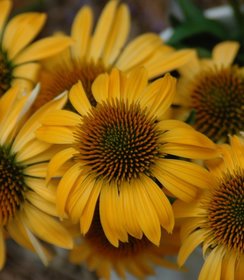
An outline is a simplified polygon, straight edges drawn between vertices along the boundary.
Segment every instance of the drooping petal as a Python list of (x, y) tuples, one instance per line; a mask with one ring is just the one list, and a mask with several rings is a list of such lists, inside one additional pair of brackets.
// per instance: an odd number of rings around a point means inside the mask
[(102, 181), (98, 180), (96, 181), (95, 181), (91, 189), (91, 191), (88, 199), (81, 217), (80, 222), (80, 226), (82, 234), (86, 234), (90, 228), (94, 214), (96, 205), (97, 205), (97, 201), (101, 191), (102, 185)]
[(199, 275), (199, 280), (207, 280), (209, 279), (209, 275), (211, 275), (212, 279), (220, 279), (221, 274), (221, 270), (223, 255), (222, 251), (217, 245), (217, 247), (213, 249), (206, 259), (202, 268)]
[(147, 192), (147, 193), (151, 200), (152, 205), (154, 205), (156, 211), (161, 225), (169, 232), (172, 232), (174, 225), (174, 217), (171, 204), (170, 203), (168, 199), (164, 193), (154, 181), (146, 176), (141, 177), (141, 182)]
[(65, 229), (59, 222), (52, 218), (48, 215), (34, 207), (28, 203), (25, 204), (25, 205), (23, 218), (26, 224), (31, 230), (36, 235), (41, 238), (41, 239), (61, 247), (69, 249), (73, 247), (73, 242), (71, 237), (67, 231)]
[(204, 230), (197, 230), (191, 234), (184, 240), (179, 252), (178, 257), (178, 263), (181, 267), (185, 262), (186, 260), (193, 251), (199, 244), (203, 242), (204, 238)]
[(69, 194), (74, 186), (75, 182), (80, 174), (80, 164), (78, 163), (76, 163), (65, 173), (59, 183), (57, 191), (57, 206), (58, 212), (60, 216), (64, 216), (66, 208), (67, 199)]

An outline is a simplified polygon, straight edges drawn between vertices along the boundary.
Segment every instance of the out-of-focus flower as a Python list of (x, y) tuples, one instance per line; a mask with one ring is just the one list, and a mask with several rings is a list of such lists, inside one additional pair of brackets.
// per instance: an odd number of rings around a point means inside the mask
[(113, 66), (118, 68), (123, 71), (129, 71), (139, 65), (143, 65), (148, 71), (150, 79), (156, 77), (183, 65), (190, 57), (193, 51), (187, 50), (176, 51), (171, 47), (163, 43), (161, 38), (157, 35), (153, 33), (148, 33), (137, 37), (126, 45), (126, 43), (130, 29), (130, 15), (127, 5), (114, 0), (110, 0), (107, 4), (102, 12), (93, 33), (93, 28), (94, 22), (92, 9), (87, 6), (82, 7), (74, 19), (71, 31), (71, 35), (75, 42), (69, 49), (51, 61), (49, 58), (45, 64), (47, 71), (42, 72), (41, 81), (43, 85), (41, 93), (38, 97), (34, 106), (34, 110), (46, 102), (59, 94), (65, 90), (70, 90), (72, 86), (80, 80), (84, 87), (90, 101), (95, 102), (91, 92), (91, 87), (92, 83), (99, 74), (106, 72), (110, 72)]
[(56, 150), (53, 150), (51, 145), (36, 139), (34, 131), (40, 126), (39, 122), (48, 111), (58, 109), (64, 104), (66, 97), (60, 97), (46, 105), (34, 114), (30, 119), (26, 120), (25, 115), (29, 108), (32, 104), (39, 90), (39, 85), (28, 95), (15, 86), (5, 93), (0, 100), (0, 268), (4, 267), (6, 253), (5, 242), (5, 237), (10, 237), (22, 246), (38, 253), (45, 264), (47, 261), (47, 253), (36, 237), (55, 245), (66, 248), (72, 248), (72, 239), (66, 229), (56, 220), (55, 191), (52, 187), (47, 188), (45, 182), (45, 178), (48, 162)]
[(92, 85), (92, 92), (97, 107), (91, 106), (81, 82), (72, 87), (69, 96), (71, 103), (78, 113), (65, 110), (61, 110), (50, 113), (42, 121), (43, 126), (37, 130), (37, 137), (49, 143), (66, 144), (71, 146), (53, 156), (49, 166), (48, 178), (54, 177), (56, 172), (66, 161), (71, 163), (70, 169), (64, 173), (57, 189), (57, 207), (61, 217), (67, 212), (73, 222), (80, 222), (81, 233), (86, 234), (90, 227), (98, 199), (101, 223), (106, 236), (113, 245), (119, 247), (119, 241), (128, 242), (128, 234), (136, 238), (142, 238), (143, 234), (153, 243), (159, 245), (161, 234), (161, 226), (171, 233), (174, 225), (174, 219), (170, 202), (164, 192), (165, 188), (174, 196), (186, 201), (190, 201), (195, 197), (198, 187), (205, 188), (212, 183), (208, 171), (197, 165), (181, 159), (173, 159), (171, 155), (187, 158), (211, 158), (217, 155), (216, 145), (205, 136), (186, 124), (176, 120), (160, 120), (174, 98), (176, 80), (169, 75), (148, 84), (148, 76), (144, 68), (139, 67), (126, 75), (114, 68), (110, 75), (106, 73), (100, 75)]
[(208, 189), (204, 190), (194, 202), (186, 204), (179, 201), (175, 202), (173, 207), (176, 218), (182, 218), (182, 233), (183, 243), (179, 253), (178, 260), (181, 266), (187, 258), (197, 246), (201, 244), (205, 262), (199, 275), (199, 279), (219, 279), (242, 280), (244, 273), (244, 210), (244, 142), (236, 136), (231, 137), (231, 145), (224, 144), (220, 145), (220, 150), (224, 158), (216, 160), (209, 160), (207, 164), (214, 178)]
[(10, 12), (12, 4), (12, 0), (1, 0), (0, 3), (0, 96), (6, 92), (11, 86), (17, 83), (21, 84), (26, 89), (30, 89), (36, 83), (40, 67), (39, 62), (40, 60), (54, 55), (68, 47), (73, 41), (69, 38), (64, 36), (62, 37), (50, 37), (42, 39), (30, 44), (32, 40), (36, 37), (44, 25), (46, 18), (45, 14), (34, 12), (24, 13), (16, 16), (6, 23), (6, 21)]
[(111, 243), (109, 243), (104, 233), (100, 223), (98, 211), (96, 211), (92, 224), (87, 234), (81, 238), (70, 254), (70, 262), (77, 264), (86, 264), (89, 269), (96, 272), (98, 276), (104, 279), (110, 279), (112, 271), (115, 271), (121, 279), (126, 279), (126, 274), (129, 273), (140, 279), (155, 273), (155, 265), (165, 267), (169, 269), (176, 269), (178, 268), (177, 264), (171, 262), (164, 257), (169, 256), (176, 256), (180, 246), (179, 230), (175, 230), (173, 234), (169, 234), (164, 231), (163, 230), (159, 247), (153, 244), (144, 236), (140, 239), (129, 237), (128, 242), (124, 243), (120, 242), (118, 248), (114, 247)]
[(180, 70), (182, 76), (179, 80), (176, 97), (174, 101), (174, 117), (186, 120), (190, 113), (193, 112), (193, 126), (198, 130), (217, 142), (221, 142), (226, 141), (229, 134), (233, 135), (238, 133), (244, 129), (244, 69), (232, 64), (239, 48), (239, 43), (235, 42), (227, 41), (214, 46), (211, 59), (200, 59), (196, 56), (190, 61), (183, 66)]

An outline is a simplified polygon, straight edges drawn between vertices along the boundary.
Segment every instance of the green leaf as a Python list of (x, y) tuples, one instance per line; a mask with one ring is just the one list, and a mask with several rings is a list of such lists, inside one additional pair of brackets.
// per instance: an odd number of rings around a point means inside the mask
[(183, 12), (186, 21), (192, 21), (196, 22), (200, 21), (205, 18), (204, 17), (202, 10), (197, 7), (193, 2), (194, 1), (188, 0), (177, 0), (179, 6), (180, 6), (182, 12)]
[(200, 33), (208, 33), (213, 35), (217, 37), (218, 39), (223, 40), (227, 37), (225, 37), (226, 32), (225, 28), (222, 25), (215, 21), (205, 19), (207, 20), (202, 21), (197, 24), (193, 24), (193, 23), (188, 21), (184, 22), (174, 30), (174, 32), (168, 42), (170, 44), (176, 44), (187, 38), (188, 38)]

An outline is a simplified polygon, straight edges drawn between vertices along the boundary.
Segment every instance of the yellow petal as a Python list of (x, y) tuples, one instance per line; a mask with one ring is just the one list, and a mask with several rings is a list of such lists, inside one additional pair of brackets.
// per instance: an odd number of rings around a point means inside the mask
[(31, 12), (33, 13), (26, 13), (15, 16), (12, 20), (10, 20), (8, 24), (4, 33), (3, 44), (4, 49), (8, 50), (8, 59), (13, 60), (15, 56), (31, 42), (37, 35), (40, 31), (44, 24), (46, 20), (46, 15), (41, 13), (37, 13)]
[[(29, 202), (37, 208), (42, 211), (52, 216), (57, 216), (57, 212), (56, 205), (47, 201), (37, 194), (38, 193), (33, 192), (29, 191), (31, 192), (26, 193), (26, 197)], [(45, 185), (44, 187), (46, 187)]]
[(48, 37), (37, 41), (26, 48), (19, 54), (16, 56), (15, 61), (14, 59), (15, 64), (21, 64), (23, 63), (37, 61), (51, 56), (57, 54), (65, 49), (70, 46), (73, 42), (69, 37), (61, 36), (57, 36), (55, 37)]
[(223, 263), (221, 275), (221, 279), (226, 280), (234, 280), (238, 278), (235, 278), (235, 274), (236, 264), (237, 257), (235, 253), (236, 252), (228, 252), (225, 256), (223, 260)]
[(238, 42), (230, 41), (226, 41), (220, 43), (215, 46), (212, 52), (212, 55), (214, 62), (220, 66), (230, 66), (233, 62), (235, 58), (240, 47), (240, 45)]
[(47, 178), (46, 177), (47, 182), (49, 181), (51, 177), (55, 176), (56, 172), (60, 169), (61, 166), (75, 155), (76, 151), (75, 149), (71, 147), (71, 148), (64, 149), (61, 151), (55, 154), (51, 159), (48, 165)]
[(113, 0), (108, 2), (106, 6), (104, 8), (101, 15), (100, 14), (99, 20), (96, 26), (96, 28), (93, 36), (91, 40), (91, 44), (90, 51), (88, 55), (88, 59), (93, 61), (96, 62), (100, 57), (108, 39), (109, 33), (113, 24), (118, 1)]
[(178, 263), (181, 267), (185, 262), (186, 260), (189, 256), (199, 244), (203, 242), (204, 238), (204, 231), (202, 230), (197, 230), (191, 234), (184, 240), (179, 252), (178, 257)]
[(26, 183), (29, 188), (31, 189), (41, 197), (47, 201), (52, 203), (56, 203), (56, 193), (52, 191), (46, 186), (45, 181), (44, 179), (40, 179), (28, 177), (26, 177), (25, 180)]
[(80, 124), (81, 122), (81, 116), (71, 111), (65, 110), (53, 110), (53, 111), (48, 113), (42, 120), (42, 124), (53, 126), (51, 125), (58, 126), (58, 125), (65, 126), (76, 126)]
[(47, 163), (41, 163), (37, 164), (26, 167), (24, 171), (25, 175), (33, 176), (34, 177), (45, 178), (47, 173)]
[(113, 200), (114, 196), (114, 192), (117, 191), (115, 186), (104, 185), (101, 190), (101, 192), (99, 200), (99, 207), (100, 219), (103, 230), (109, 242), (114, 246), (118, 248), (119, 244), (118, 227), (116, 224), (120, 221), (115, 220), (117, 217), (115, 216), (116, 212), (113, 207), (115, 206), (116, 207)]
[(161, 80), (161, 84), (156, 95), (155, 96), (148, 105), (151, 116), (156, 115), (159, 119), (161, 118), (172, 103), (176, 92), (176, 79), (171, 76), (170, 74), (166, 74)]
[(80, 174), (81, 170), (80, 169), (80, 164), (78, 163), (76, 163), (64, 174), (59, 183), (57, 191), (57, 206), (58, 212), (60, 216), (64, 216), (66, 207), (67, 199), (69, 194), (74, 186), (75, 182)]
[(199, 280), (208, 280), (210, 274), (212, 279), (220, 279), (221, 273), (222, 258), (223, 258), (222, 250), (220, 250), (218, 246), (214, 249), (213, 249), (206, 259), (202, 268), (199, 275)]
[(209, 188), (213, 187), (215, 183), (215, 178), (212, 174), (202, 167), (196, 164), (189, 162), (180, 160), (168, 159), (160, 159), (160, 164), (164, 170), (170, 172), (184, 181), (192, 184), (202, 189)]
[(74, 107), (81, 115), (85, 115), (90, 111), (91, 107), (92, 107), (81, 82), (80, 81), (74, 85), (71, 89), (69, 95), (70, 102), (71, 102)]
[(173, 229), (174, 225), (174, 215), (172, 209), (172, 207), (168, 199), (164, 193), (155, 182), (146, 176), (143, 176), (143, 178), (141, 178), (142, 182), (147, 193), (151, 200), (152, 205), (154, 205), (154, 207), (157, 213), (160, 223), (167, 231), (171, 233)]
[(128, 233), (132, 236), (136, 238), (141, 239), (143, 235), (143, 233), (139, 224), (135, 210), (134, 202), (134, 198), (133, 187), (130, 183), (126, 182), (122, 182), (124, 183), (120, 186), (120, 196), (119, 203), (118, 207), (120, 207), (125, 219), (125, 228)]
[(5, 22), (7, 19), (9, 14), (12, 7), (12, 1), (8, 0), (3, 0), (1, 1), (0, 2), (0, 12), (1, 10), (0, 17), (0, 33), (2, 33)]
[(5, 94), (1, 96), (0, 101), (0, 124), (3, 120), (3, 118), (5, 118), (9, 113), (9, 111), (11, 111), (13, 107), (13, 105), (16, 100), (20, 90), (18, 86), (14, 86), (10, 88)]
[(71, 237), (68, 232), (67, 232), (63, 226), (53, 218), (27, 203), (26, 202), (25, 209), (24, 207), (25, 213), (24, 220), (33, 233), (43, 240), (60, 247), (69, 249), (73, 247), (73, 242)]
[(109, 80), (108, 97), (108, 99), (112, 101), (113, 100), (117, 98), (118, 99), (120, 99), (120, 83), (121, 85), (120, 76), (120, 71), (115, 68), (113, 68), (110, 75)]
[(99, 180), (95, 182), (90, 193), (88, 200), (86, 204), (80, 220), (80, 225), (82, 234), (86, 234), (88, 231), (91, 225), (97, 203), (98, 198), (101, 191), (102, 185), (102, 181), (99, 181)]
[(75, 138), (72, 130), (66, 127), (61, 127), (55, 126), (45, 127), (46, 126), (39, 128), (36, 132), (36, 136), (43, 141), (48, 142), (46, 143), (61, 144), (72, 144), (75, 142)]
[(49, 148), (52, 145), (35, 139), (26, 143), (26, 144), (16, 155), (16, 160), (17, 162), (21, 162), (31, 158), (43, 152)]
[(200, 207), (200, 202), (197, 200), (193, 201), (190, 203), (185, 203), (179, 200), (176, 200), (173, 204), (173, 209), (175, 218), (181, 218), (196, 217), (200, 217), (202, 213), (202, 211)]
[(94, 96), (94, 97), (98, 103), (100, 103), (108, 98), (109, 94), (109, 75), (106, 73), (99, 75), (95, 80), (92, 85), (92, 92)]
[(71, 34), (72, 37), (75, 41), (74, 45), (71, 47), (73, 56), (79, 60), (81, 60), (87, 52), (88, 47), (90, 42), (92, 29), (93, 27), (93, 16), (91, 8), (87, 6), (83, 6), (79, 11), (75, 17), (75, 18), (72, 25)]
[[(160, 54), (147, 60), (144, 64), (145, 68), (148, 70), (149, 76), (150, 78), (154, 78), (167, 72), (177, 69), (181, 67), (188, 62), (192, 58), (193, 52), (192, 50), (181, 50), (170, 53), (166, 55), (165, 54), (163, 48), (162, 51), (161, 56), (160, 58)], [(155, 51), (156, 54), (159, 53), (160, 49), (157, 51)]]
[(81, 174), (76, 181), (71, 193), (69, 195), (67, 201), (67, 207), (66, 207), (72, 223), (77, 224), (80, 220), (83, 211), (86, 205), (92, 191), (95, 181), (89, 176)]
[(135, 102), (137, 101), (142, 93), (142, 91), (146, 88), (148, 81), (148, 77), (147, 72), (143, 67), (139, 67), (134, 70), (133, 70), (129, 73), (127, 81), (125, 85), (125, 95), (124, 97), (129, 100), (130, 103)]
[(3, 230), (4, 229), (0, 228), (0, 269), (2, 269), (5, 263), (6, 257), (5, 241), (5, 239), (3, 234)]
[(62, 108), (66, 102), (67, 100), (67, 94), (65, 93), (60, 95), (54, 99), (43, 106), (30, 117), (25, 124), (20, 130), (14, 141), (12, 148), (13, 153), (17, 153), (27, 142), (36, 137), (35, 132), (37, 128), (41, 125), (40, 123), (43, 118), (48, 112)]
[(39, 76), (40, 67), (42, 67), (37, 63), (29, 63), (27, 64), (19, 65), (13, 69), (13, 74), (15, 81), (16, 79), (19, 84), (23, 84), (21, 83), (24, 79), (24, 83), (22, 87), (22, 88), (26, 88), (24, 86), (28, 79), (32, 87), (35, 82), (37, 82), (37, 80)]
[(135, 39), (128, 44), (120, 56), (117, 62), (116, 63), (116, 67), (124, 71), (127, 71), (138, 65), (144, 65), (145, 60), (149, 58), (155, 51), (158, 48), (162, 45), (162, 41), (161, 41), (160, 37), (154, 34), (149, 33), (140, 36)]
[(114, 18), (114, 22), (104, 49), (103, 54), (103, 60), (105, 67), (112, 65), (115, 60), (120, 52), (126, 41), (130, 28), (130, 18), (129, 11), (127, 5), (123, 4), (121, 4), (117, 10)]
[(153, 204), (144, 187), (140, 186), (140, 182), (135, 181), (133, 182), (134, 202), (137, 219), (142, 230), (145, 235), (151, 242), (157, 246), (159, 246), (161, 237), (161, 229), (159, 219)]

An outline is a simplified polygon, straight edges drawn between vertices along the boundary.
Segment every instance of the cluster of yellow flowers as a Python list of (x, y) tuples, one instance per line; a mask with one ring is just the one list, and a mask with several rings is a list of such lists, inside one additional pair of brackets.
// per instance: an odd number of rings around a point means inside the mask
[[(101, 277), (109, 280), (112, 269), (123, 279), (128, 272), (140, 278), (153, 274), (155, 264), (175, 269), (184, 264), (187, 258), (197, 246), (201, 245), (205, 261), (198, 279), (244, 279), (244, 142), (242, 136), (244, 128), (244, 69), (233, 63), (239, 47), (237, 42), (220, 42), (213, 50), (211, 59), (200, 59), (193, 49), (176, 50), (164, 43), (157, 34), (147, 33), (127, 42), (130, 26), (130, 16), (128, 6), (115, 0), (108, 1), (95, 26), (92, 9), (87, 6), (82, 7), (73, 21), (70, 36), (60, 34), (32, 42), (41, 30), (46, 18), (43, 13), (24, 13), (7, 20), (11, 9), (11, 0), (0, 0), (0, 202), (0, 268), (4, 267), (6, 256), (5, 240), (11, 238), (24, 247), (38, 254), (45, 265), (50, 261), (51, 256), (44, 242), (69, 250), (69, 260), (74, 263), (84, 263)], [(180, 76), (176, 79), (169, 73), (175, 69)], [(176, 263), (166, 258), (173, 255), (178, 257)], [(187, 121), (192, 113), (191, 124)]]

